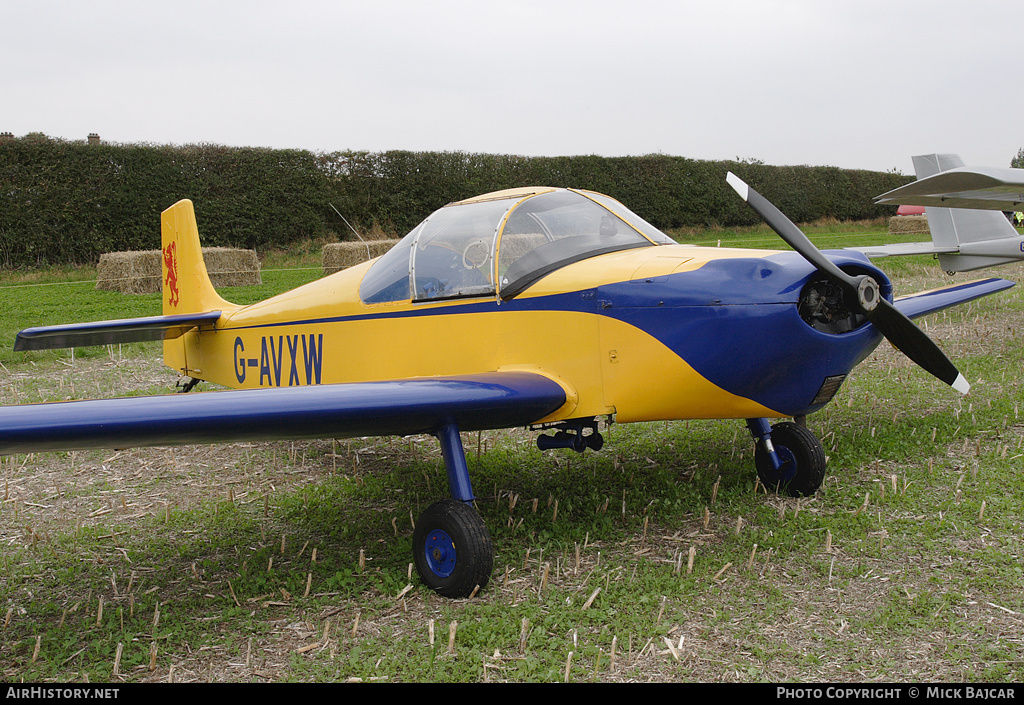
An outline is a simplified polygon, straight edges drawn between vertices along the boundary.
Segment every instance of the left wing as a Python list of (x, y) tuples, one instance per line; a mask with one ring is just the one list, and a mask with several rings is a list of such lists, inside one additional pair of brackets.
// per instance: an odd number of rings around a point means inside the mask
[(938, 245), (931, 241), (885, 244), (881, 245), (849, 247), (844, 249), (862, 252), (870, 258), (875, 258), (891, 256), (938, 254), (950, 254), (958, 252), (958, 248)]
[(895, 299), (893, 304), (908, 318), (916, 318), (964, 303), (1013, 287), (1015, 282), (998, 278), (991, 278), (962, 283), (902, 296)]
[(1024, 200), (1024, 169), (973, 167), (958, 167), (923, 178), (878, 196), (876, 201), (881, 204), (897, 204), (1008, 211), (1019, 211)]
[(538, 372), (513, 370), (471, 375), (284, 388), (217, 391), (198, 393), (44, 403), (0, 407), (0, 454), (104, 448), (119, 448), (225, 442), (435, 433), (450, 423), (465, 431), (524, 426), (541, 420), (563, 406), (569, 397), (561, 384)]

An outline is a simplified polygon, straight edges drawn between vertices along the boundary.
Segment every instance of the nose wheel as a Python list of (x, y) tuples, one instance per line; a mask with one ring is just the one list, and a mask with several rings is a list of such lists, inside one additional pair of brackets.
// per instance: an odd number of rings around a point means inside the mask
[(486, 588), (493, 566), (493, 547), (487, 527), (475, 509), (465, 502), (450, 499), (437, 502), (426, 509), (418, 519), (413, 537), (414, 562), (421, 578), (428, 587), (445, 597), (456, 598), (468, 597), (474, 590)]
[(826, 461), (824, 449), (817, 437), (805, 427), (791, 422), (782, 422), (770, 427), (770, 442), (776, 457), (775, 463), (764, 442), (757, 442), (755, 454), (755, 466), (761, 482), (770, 490), (784, 493), (796, 497), (811, 496), (820, 488), (826, 473)]

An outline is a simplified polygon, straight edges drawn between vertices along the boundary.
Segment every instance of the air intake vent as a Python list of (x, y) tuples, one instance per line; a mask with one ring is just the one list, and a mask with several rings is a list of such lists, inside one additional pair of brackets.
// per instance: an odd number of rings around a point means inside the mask
[(826, 378), (816, 395), (811, 404), (815, 406), (828, 403), (838, 391), (841, 385), (845, 379), (846, 375), (831, 376)]

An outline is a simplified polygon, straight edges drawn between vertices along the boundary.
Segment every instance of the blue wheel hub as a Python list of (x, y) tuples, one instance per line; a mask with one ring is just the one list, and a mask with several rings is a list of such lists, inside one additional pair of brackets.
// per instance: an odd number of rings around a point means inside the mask
[(446, 532), (441, 530), (433, 530), (427, 536), (424, 547), (424, 551), (427, 564), (431, 571), (439, 577), (444, 578), (450, 577), (456, 568), (456, 552), (454, 542)]
[(797, 465), (795, 455), (786, 446), (779, 446), (774, 449), (780, 461), (780, 469), (771, 473), (774, 481), (783, 486), (795, 478), (797, 470)]

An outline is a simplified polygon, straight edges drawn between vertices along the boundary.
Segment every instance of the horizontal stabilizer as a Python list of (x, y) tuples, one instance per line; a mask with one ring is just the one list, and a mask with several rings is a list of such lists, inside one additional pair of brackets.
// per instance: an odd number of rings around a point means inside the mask
[(221, 316), (220, 310), (193, 314), (157, 316), (83, 323), (25, 329), (18, 333), (14, 347), (15, 351), (30, 350), (39, 350), (172, 339), (179, 337), (192, 328), (203, 326), (212, 326)]
[(958, 167), (923, 178), (878, 196), (876, 200), (878, 204), (893, 204), (931, 206), (950, 208), (1020, 211), (1024, 202), (1024, 169), (973, 167)]
[(899, 297), (894, 301), (894, 305), (909, 318), (917, 318), (1005, 290), (1014, 286), (1014, 282), (997, 278), (989, 278), (944, 287)]
[(543, 374), (525, 371), (509, 371), (448, 377), (427, 377), (402, 380), (279, 388), (235, 390), (5, 406), (0, 407), (0, 454), (108, 448), (121, 448), (309, 438), (333, 438), (434, 433), (450, 423), (465, 431), (524, 426), (541, 420), (566, 404), (567, 394), (561, 385)]

